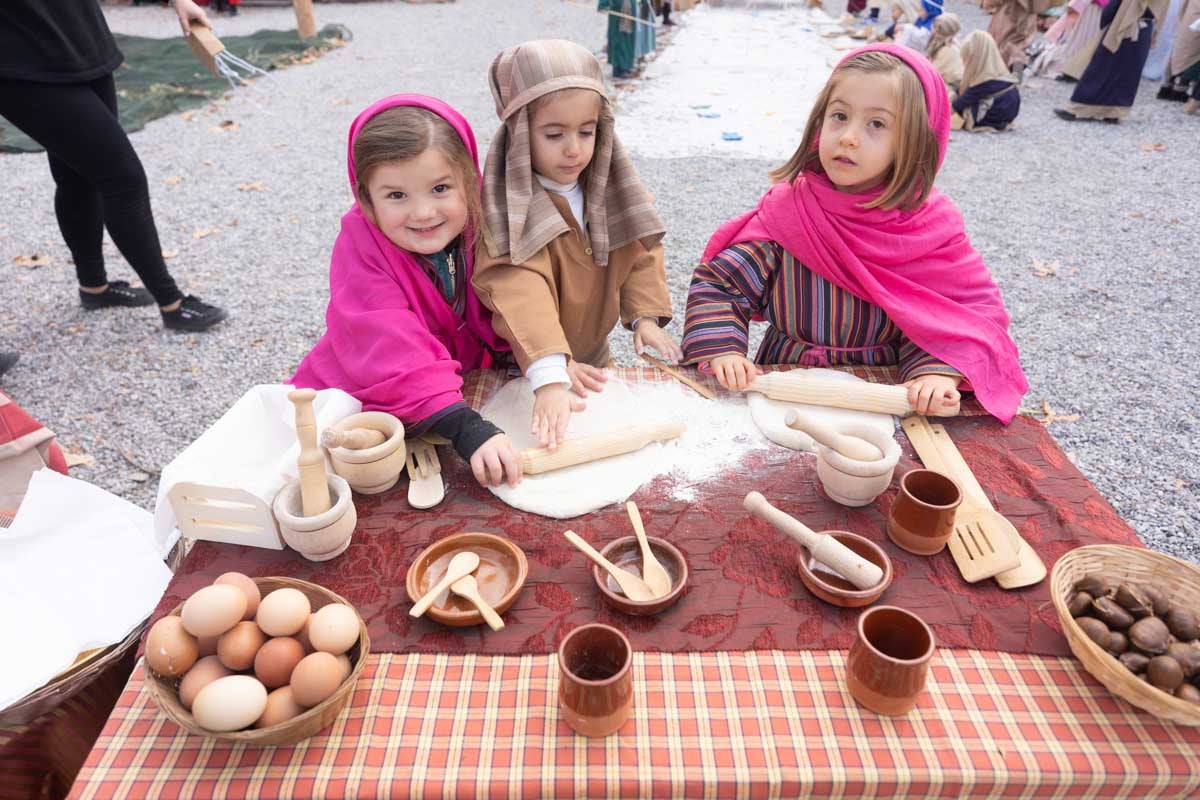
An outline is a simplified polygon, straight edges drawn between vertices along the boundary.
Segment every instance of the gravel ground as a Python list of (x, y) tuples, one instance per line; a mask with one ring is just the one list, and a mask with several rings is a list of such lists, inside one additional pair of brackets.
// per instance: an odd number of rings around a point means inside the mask
[[(163, 333), (152, 309), (83, 314), (75, 297), (73, 273), (52, 214), (52, 186), (44, 156), (0, 156), (0, 185), (9, 212), (0, 217), (0, 278), (9, 286), (0, 347), (22, 351), (22, 362), (4, 378), (4, 389), (57, 432), (63, 445), (97, 459), (76, 474), (150, 508), (158, 471), (253, 383), (283, 381), (322, 331), (329, 252), (345, 205), (344, 136), (351, 118), (372, 99), (394, 90), (420, 91), (445, 97), (464, 111), (485, 143), (496, 126), (484, 72), (496, 50), (526, 38), (568, 37), (599, 49), (604, 25), (590, 9), (551, 0), (520, 0), (499, 15), (490, 0), (461, 0), (453, 5), (319, 5), (318, 23), (342, 22), (355, 33), (350, 45), (311, 64), (277, 73), (259, 94), (243, 92), (199, 111), (190, 122), (177, 116), (152, 123), (132, 138), (147, 168), (164, 248), (180, 252), (168, 262), (184, 289), (229, 306), (232, 320), (208, 335)], [(1185, 117), (1179, 105), (1154, 101), (1152, 84), (1144, 84), (1131, 120), (1119, 126), (1064, 123), (1050, 113), (1069, 96), (1070, 86), (1038, 79), (1025, 86), (1017, 131), (1002, 135), (956, 134), (938, 185), (962, 208), (971, 235), (1004, 291), (1031, 386), (1027, 407), (1081, 416), (1050, 428), (1072, 459), (1153, 548), (1200, 561), (1200, 544), (1188, 529), (1200, 519), (1195, 463), (1200, 462), (1200, 381), (1189, 365), (1200, 304), (1190, 289), (1200, 246), (1200, 211), (1193, 177), (1200, 173), (1200, 119)], [(715, 158), (638, 159), (638, 166), (667, 224), (668, 270), (679, 314), (695, 259), (715, 225), (756, 202), (772, 162)], [(107, 14), (115, 31), (170, 36), (174, 17), (158, 8), (113, 8)], [(290, 10), (252, 8), (236, 20), (219, 19), (218, 34), (294, 26)], [(968, 28), (987, 24), (976, 7), (950, 0)], [(53, 263), (35, 270), (13, 264), (15, 257), (48, 253)], [(618, 361), (632, 363), (630, 336), (613, 337)], [(111, 277), (130, 277), (112, 248)], [(212, 130), (229, 118), (238, 126), (228, 133)], [(259, 181), (264, 190), (241, 192), (238, 185)]]

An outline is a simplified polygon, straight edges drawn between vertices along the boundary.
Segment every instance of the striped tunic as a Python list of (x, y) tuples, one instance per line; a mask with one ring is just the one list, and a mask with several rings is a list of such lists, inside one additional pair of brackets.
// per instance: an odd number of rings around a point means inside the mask
[(959, 377), (962, 373), (919, 348), (894, 324), (883, 309), (839, 287), (807, 268), (774, 240), (734, 244), (695, 270), (689, 292), (682, 345), (686, 361), (695, 363), (726, 354), (744, 355), (747, 351), (749, 321), (765, 319), (770, 325), (754, 361), (761, 364), (803, 364), (809, 366), (863, 365), (898, 365), (902, 382), (922, 374), (938, 374)]

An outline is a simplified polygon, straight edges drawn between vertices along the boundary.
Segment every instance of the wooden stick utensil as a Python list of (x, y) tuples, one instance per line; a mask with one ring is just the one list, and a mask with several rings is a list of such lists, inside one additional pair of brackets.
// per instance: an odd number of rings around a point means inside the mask
[(338, 447), (356, 450), (362, 450), (382, 444), (387, 438), (382, 431), (366, 428), (353, 428), (346, 430), (327, 428), (322, 432), (321, 443), (324, 447), (332, 449)]
[(491, 606), (484, 600), (479, 591), (477, 581), (473, 575), (466, 575), (451, 584), (450, 588), (452, 592), (471, 601), (476, 607), (492, 630), (499, 631), (505, 627), (505, 623)]
[(691, 388), (703, 397), (712, 400), (716, 399), (715, 393), (710, 389), (688, 377), (664, 362), (645, 352), (642, 352), (641, 357), (664, 373), (674, 378), (685, 385)]
[(744, 498), (744, 507), (752, 514), (770, 523), (778, 529), (793, 538), (809, 550), (814, 559), (835, 571), (860, 589), (866, 589), (876, 586), (883, 579), (883, 572), (878, 566), (864, 559), (828, 534), (815, 532), (796, 519), (771, 505), (760, 492), (751, 492)]
[(635, 601), (647, 601), (657, 599), (657, 595), (644, 580), (616, 566), (609, 561), (584, 540), (572, 531), (565, 531), (564, 536), (567, 540), (594, 562), (610, 574), (627, 597)]
[(479, 556), (471, 551), (463, 551), (456, 554), (451, 560), (443, 577), (424, 595), (416, 602), (410, 611), (410, 617), (421, 617), (440, 595), (450, 589), (451, 585), (461, 578), (472, 573), (478, 568), (480, 561)]
[(629, 426), (564, 441), (553, 452), (547, 448), (531, 448), (521, 451), (520, 456), (523, 474), (538, 474), (639, 450), (652, 442), (669, 440), (679, 437), (687, 428), (682, 422), (662, 422)]
[(879, 448), (861, 438), (842, 434), (811, 416), (803, 414), (794, 409), (786, 411), (785, 423), (788, 427), (808, 434), (817, 442), (839, 453), (849, 459), (871, 462), (881, 459), (883, 455)]
[(637, 505), (632, 501), (627, 501), (626, 508), (639, 543), (643, 560), (642, 577), (657, 597), (663, 597), (670, 593), (672, 586), (671, 578), (654, 555), (649, 544)]
[[(831, 379), (823, 376), (803, 374), (808, 370), (793, 370), (786, 372), (774, 372), (758, 376), (746, 390), (759, 392), (774, 400), (797, 403), (859, 410), (905, 416), (915, 413), (907, 398), (907, 389), (903, 386)], [(956, 404), (939, 410), (933, 416), (950, 417), (959, 415), (960, 406)]]
[(326, 475), (324, 454), (317, 445), (316, 420), (312, 405), (317, 393), (312, 389), (300, 389), (289, 392), (288, 397), (295, 407), (295, 425), (301, 448), (298, 463), (301, 485), (302, 510), (304, 516), (315, 516), (328, 511), (332, 505)]

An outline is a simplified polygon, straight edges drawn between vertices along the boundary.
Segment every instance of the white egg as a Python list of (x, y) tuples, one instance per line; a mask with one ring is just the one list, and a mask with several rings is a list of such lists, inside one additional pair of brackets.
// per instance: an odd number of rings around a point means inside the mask
[(251, 676), (241, 675), (232, 675), (215, 680), (202, 688), (193, 701), (192, 712), (197, 724), (209, 731), (220, 732), (236, 731), (250, 726), (262, 715), (267, 703), (267, 691), (261, 682)]
[(308, 627), (309, 639), (315, 650), (338, 655), (350, 649), (359, 638), (359, 619), (357, 613), (348, 606), (338, 602), (322, 607), (313, 614)]
[(311, 613), (311, 604), (307, 596), (295, 588), (286, 587), (273, 591), (261, 600), (256, 615), (256, 621), (263, 632), (270, 636), (293, 636), (303, 628)]

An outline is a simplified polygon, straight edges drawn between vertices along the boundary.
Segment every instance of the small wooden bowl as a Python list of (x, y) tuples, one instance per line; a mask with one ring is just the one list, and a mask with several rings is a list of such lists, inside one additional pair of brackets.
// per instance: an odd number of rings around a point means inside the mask
[(1069, 613), (1068, 603), (1077, 581), (1090, 573), (1101, 572), (1123, 581), (1154, 585), (1170, 595), (1173, 601), (1192, 609), (1200, 607), (1200, 567), (1153, 550), (1115, 545), (1089, 545), (1070, 550), (1055, 563), (1050, 576), (1051, 597), (1070, 648), (1086, 670), (1115, 695), (1158, 718), (1190, 726), (1200, 726), (1200, 706), (1178, 698), (1142, 681), (1086, 635)]
[(843, 531), (824, 531), (858, 555), (879, 567), (883, 572), (883, 577), (877, 585), (868, 589), (859, 589), (846, 579), (820, 566), (812, 557), (807, 548), (801, 547), (796, 561), (800, 578), (809, 591), (818, 598), (833, 605), (850, 608), (866, 606), (878, 600), (891, 583), (893, 576), (892, 563), (884, 550), (875, 543), (860, 535)]
[[(300, 715), (280, 724), (264, 728), (229, 732), (214, 732), (200, 727), (189, 710), (182, 705), (178, 696), (179, 679), (164, 679), (145, 666), (144, 682), (160, 710), (182, 728), (199, 736), (254, 746), (269, 746), (294, 744), (310, 737), (333, 722), (339, 715), (347, 703), (357, 680), (365, 665), (370, 651), (370, 641), (365, 623), (355, 609), (359, 621), (360, 631), (358, 642), (347, 651), (352, 667), (350, 675), (330, 697)], [(276, 589), (289, 587), (297, 589), (307, 596), (314, 611), (329, 604), (340, 603), (355, 608), (339, 595), (319, 585), (296, 579), (282, 577), (254, 578), (263, 597)], [(171, 612), (171, 616), (178, 616), (182, 608), (182, 603)]]
[[(474, 572), (481, 596), (501, 615), (512, 606), (528, 578), (528, 564), (525, 554), (516, 544), (501, 536), (479, 532), (465, 532), (446, 537), (430, 545), (417, 556), (409, 567), (406, 578), (406, 591), (414, 604), (444, 576), (450, 560), (459, 552), (472, 551), (480, 556), (480, 567)], [(469, 600), (448, 592), (445, 598), (435, 602), (427, 611), (426, 616), (451, 627), (465, 627), (484, 623), (482, 615)]]
[[(680, 551), (667, 541), (654, 537), (646, 537), (652, 551), (671, 579), (672, 590), (663, 597), (648, 601), (635, 601), (626, 596), (607, 572), (597, 565), (593, 565), (593, 577), (603, 597), (610, 606), (631, 615), (651, 615), (656, 614), (674, 605), (681, 595), (689, 577), (689, 570), (686, 560)], [(601, 551), (602, 555), (615, 565), (637, 576), (641, 576), (642, 555), (636, 536), (628, 536), (614, 540)]]

